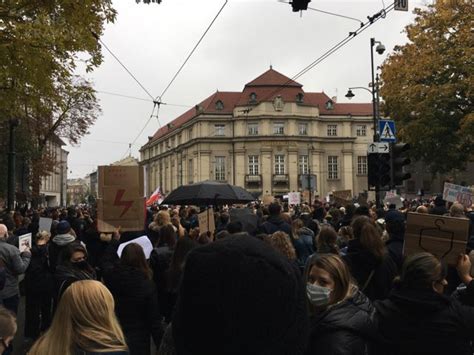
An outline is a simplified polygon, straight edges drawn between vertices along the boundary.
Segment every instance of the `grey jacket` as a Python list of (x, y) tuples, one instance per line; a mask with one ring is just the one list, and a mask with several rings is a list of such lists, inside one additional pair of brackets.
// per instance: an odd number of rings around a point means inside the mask
[(23, 252), (21, 255), (18, 248), (0, 239), (0, 257), (4, 262), (6, 270), (6, 282), (3, 290), (0, 291), (0, 299), (9, 298), (19, 294), (19, 288), (18, 275), (24, 273), (28, 267), (30, 262), (31, 256), (31, 252)]

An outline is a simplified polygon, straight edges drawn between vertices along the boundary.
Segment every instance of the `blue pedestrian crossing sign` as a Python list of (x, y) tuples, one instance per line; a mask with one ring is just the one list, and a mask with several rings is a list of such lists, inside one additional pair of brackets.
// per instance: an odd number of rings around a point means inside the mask
[(397, 141), (396, 137), (395, 122), (392, 120), (379, 120), (379, 137), (380, 137), (379, 141), (384, 142), (393, 142), (393, 143)]

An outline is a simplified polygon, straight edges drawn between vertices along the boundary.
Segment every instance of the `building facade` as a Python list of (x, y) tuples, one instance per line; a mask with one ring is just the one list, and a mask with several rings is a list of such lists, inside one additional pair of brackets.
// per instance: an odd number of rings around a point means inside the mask
[(241, 92), (216, 92), (200, 103), (157, 131), (140, 150), (141, 158), (140, 164), (146, 168), (147, 194), (152, 193), (159, 185), (165, 194), (181, 185), (207, 180), (217, 180), (244, 187), (256, 196), (267, 194), (277, 196), (302, 189), (302, 177), (312, 174), (316, 175), (316, 186), (312, 193), (324, 197), (332, 191), (350, 189), (354, 195), (367, 189), (367, 146), (373, 139), (372, 105), (338, 103), (323, 93), (303, 91), (302, 85), (271, 69), (247, 84)]
[(40, 195), (42, 198), (44, 205), (48, 207), (65, 206), (66, 204), (67, 183), (68, 155), (70, 153), (62, 148), (65, 144), (59, 137), (55, 136), (47, 142), (47, 148), (51, 153), (55, 160), (55, 168), (50, 174), (42, 178), (40, 190)]

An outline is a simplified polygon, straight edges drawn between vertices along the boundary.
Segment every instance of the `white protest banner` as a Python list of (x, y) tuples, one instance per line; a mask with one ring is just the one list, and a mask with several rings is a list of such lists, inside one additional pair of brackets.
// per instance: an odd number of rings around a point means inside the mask
[(20, 253), (21, 253), (30, 248), (31, 248), (32, 235), (33, 234), (30, 233), (26, 234), (19, 236), (19, 247)]
[(301, 196), (300, 192), (290, 192), (288, 195), (288, 203), (291, 205), (300, 205), (301, 203)]
[(141, 246), (144, 252), (146, 259), (149, 259), (151, 253), (153, 249), (153, 245), (152, 244), (147, 236), (141, 236), (141, 237), (134, 239), (124, 243), (120, 244), (117, 251), (118, 256), (121, 257), (123, 251), (126, 246), (132, 243), (135, 243)]
[(462, 204), (466, 207), (471, 207), (473, 203), (473, 198), (474, 192), (472, 188), (454, 184), (448, 183), (444, 183), (443, 199), (449, 202), (458, 202)]
[(40, 233), (42, 231), (50, 232), (52, 223), (52, 218), (40, 217), (39, 224), (39, 229)]
[(401, 196), (395, 194), (390, 192), (387, 192), (387, 193), (383, 201), (384, 201), (385, 204), (390, 205), (395, 205), (397, 209), (400, 209), (402, 206), (403, 208), (403, 201), (401, 197)]

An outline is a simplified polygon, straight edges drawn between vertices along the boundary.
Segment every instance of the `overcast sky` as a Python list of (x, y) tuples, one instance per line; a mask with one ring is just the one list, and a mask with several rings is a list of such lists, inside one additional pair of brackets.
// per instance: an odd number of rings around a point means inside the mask
[[(132, 147), (132, 155), (138, 157), (138, 150), (157, 129), (216, 91), (241, 91), (246, 83), (260, 75), (272, 65), (275, 70), (292, 77), (353, 31), (360, 27), (357, 21), (332, 16), (309, 10), (302, 13), (292, 13), (290, 5), (274, 0), (229, 0), (224, 9), (175, 81), (163, 97), (158, 120), (154, 117)], [(114, 6), (118, 12), (117, 23), (108, 25), (102, 40), (128, 68), (154, 97), (160, 95), (224, 3), (224, 0), (165, 0), (160, 4), (136, 4), (134, 0), (114, 0)], [(69, 151), (69, 178), (83, 177), (101, 165), (109, 164), (128, 155), (128, 143), (133, 142), (149, 118), (153, 105), (150, 98), (110, 54), (103, 48), (104, 60), (102, 66), (86, 76), (94, 82), (103, 112), (79, 146), (65, 148)], [(395, 46), (407, 42), (403, 28), (413, 21), (412, 9), (430, 1), (409, 0), (409, 12), (392, 11), (335, 53), (297, 80), (306, 92), (325, 92), (330, 96), (337, 96), (338, 102), (348, 102), (344, 96), (350, 86), (367, 86), (370, 80), (370, 38), (374, 37), (385, 45), (388, 50), (381, 56), (375, 54), (376, 65), (381, 64)], [(342, 14), (364, 21), (383, 7), (383, 0), (362, 1), (358, 0), (345, 1), (337, 0), (327, 1), (313, 0), (309, 7)], [(370, 93), (357, 89), (353, 102), (371, 102)], [(138, 100), (102, 93), (109, 92), (145, 99)], [(391, 3), (385, 0), (385, 7)]]

